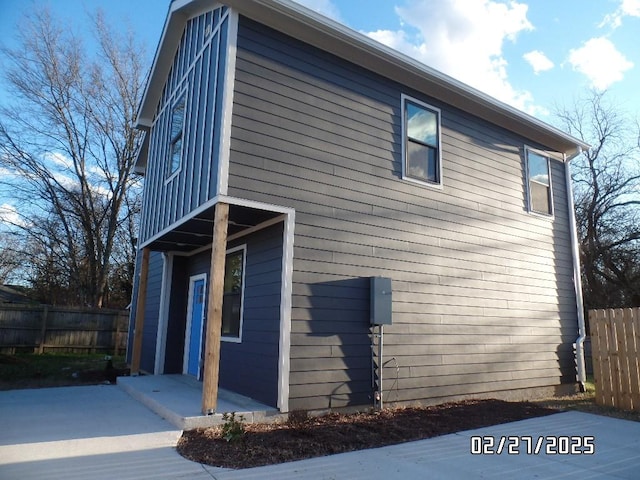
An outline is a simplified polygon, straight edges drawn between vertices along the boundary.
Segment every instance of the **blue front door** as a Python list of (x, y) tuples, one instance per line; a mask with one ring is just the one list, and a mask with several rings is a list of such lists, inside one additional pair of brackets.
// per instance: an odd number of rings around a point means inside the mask
[(188, 344), (188, 352), (187, 373), (199, 378), (202, 339), (204, 304), (204, 296), (205, 282), (203, 278), (193, 283), (190, 319), (190, 328)]

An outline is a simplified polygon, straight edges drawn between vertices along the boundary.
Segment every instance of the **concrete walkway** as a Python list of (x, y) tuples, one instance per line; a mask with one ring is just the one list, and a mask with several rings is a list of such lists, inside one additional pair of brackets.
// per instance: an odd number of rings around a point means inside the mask
[[(640, 423), (575, 412), (569, 412), (388, 447), (238, 471), (202, 466), (179, 457), (174, 448), (180, 432), (115, 386), (93, 386), (0, 392), (0, 479), (212, 479), (358, 479), (455, 479), (498, 478), (539, 479), (640, 479)], [(470, 455), (472, 435), (500, 437), (505, 436), (574, 436), (594, 436), (595, 455), (568, 455), (526, 454), (526, 447), (520, 445), (519, 454)]]
[(204, 416), (201, 413), (203, 384), (192, 377), (185, 375), (172, 375), (148, 375), (133, 377), (119, 377), (117, 381), (118, 386), (134, 398), (181, 430), (188, 430), (196, 428), (205, 428), (223, 423), (223, 413), (234, 412), (244, 417), (247, 422), (254, 422), (272, 420), (279, 415), (278, 410), (241, 395), (222, 389), (218, 389), (216, 414)]

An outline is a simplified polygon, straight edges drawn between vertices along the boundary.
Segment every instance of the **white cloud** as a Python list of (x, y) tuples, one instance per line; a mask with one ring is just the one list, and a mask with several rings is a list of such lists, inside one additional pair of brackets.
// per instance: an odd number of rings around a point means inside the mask
[[(369, 36), (424, 63), (507, 103), (530, 113), (545, 113), (534, 105), (532, 95), (527, 91), (516, 89), (509, 81), (507, 73), (507, 62), (503, 54), (503, 46), (506, 41), (514, 42), (520, 33), (533, 30), (533, 26), (527, 18), (528, 5), (516, 1), (504, 2), (492, 0), (409, 0), (405, 7), (396, 7), (396, 11), (406, 28), (398, 31), (381, 30), (367, 33)], [(411, 35), (405, 26), (413, 27), (417, 33)]]
[[(79, 189), (80, 185), (79, 181), (74, 171), (74, 167), (72, 159), (58, 152), (47, 152), (43, 154), (44, 162), (48, 165), (51, 176), (55, 181), (63, 187), (70, 190)], [(105, 172), (96, 165), (86, 165), (85, 170), (89, 184), (89, 188), (96, 194), (108, 198), (112, 196), (111, 192), (105, 183)]]
[(603, 37), (597, 37), (587, 41), (579, 48), (570, 50), (568, 60), (574, 70), (579, 72), (588, 77), (592, 87), (600, 90), (604, 90), (614, 83), (623, 79), (624, 72), (632, 68), (634, 64), (626, 58), (623, 54), (619, 52), (611, 41)]
[(616, 11), (610, 14), (607, 14), (599, 26), (600, 28), (608, 25), (615, 29), (621, 26), (624, 17), (628, 16), (640, 18), (640, 0), (621, 0), (620, 5)]
[(330, 18), (337, 21), (341, 21), (341, 17), (338, 9), (331, 0), (294, 0), (298, 3), (306, 7)]
[(21, 226), (25, 225), (25, 224), (17, 209), (13, 204), (5, 203), (0, 206), (0, 224), (5, 224), (4, 226), (10, 229), (15, 225)]
[(79, 186), (79, 182), (75, 179), (62, 173), (56, 172), (50, 172), (51, 177), (61, 186), (68, 190), (72, 190)]
[(73, 166), (73, 160), (63, 154), (56, 152), (46, 152), (43, 156), (44, 160), (48, 162), (54, 166), (59, 167), (63, 169), (71, 169)]
[(523, 55), (523, 57), (532, 67), (536, 75), (541, 72), (549, 70), (554, 67), (554, 63), (542, 52), (537, 50), (534, 50)]

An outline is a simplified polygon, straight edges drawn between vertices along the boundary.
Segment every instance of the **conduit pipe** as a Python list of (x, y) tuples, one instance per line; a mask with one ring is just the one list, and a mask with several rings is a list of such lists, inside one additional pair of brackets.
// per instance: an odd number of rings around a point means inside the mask
[(586, 337), (586, 333), (581, 279), (580, 254), (578, 235), (576, 222), (570, 164), (571, 160), (582, 153), (582, 148), (578, 146), (576, 153), (569, 157), (564, 154), (566, 188), (567, 192), (571, 243), (573, 262), (573, 273), (577, 312), (578, 328), (579, 335), (575, 343), (575, 349), (577, 372), (577, 378), (581, 392), (585, 392), (586, 372), (585, 364), (584, 343)]

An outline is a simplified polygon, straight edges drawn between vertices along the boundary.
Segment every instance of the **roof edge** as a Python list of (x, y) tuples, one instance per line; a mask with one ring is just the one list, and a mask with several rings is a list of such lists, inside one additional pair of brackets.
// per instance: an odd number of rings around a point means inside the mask
[(151, 126), (156, 105), (187, 19), (196, 12), (204, 8), (212, 8), (225, 4), (242, 15), (280, 31), (427, 95), (481, 118), (570, 157), (590, 148), (588, 144), (537, 118), (418, 61), (338, 22), (290, 0), (225, 0), (221, 2), (209, 0), (174, 0), (171, 4), (138, 114), (137, 123), (138, 127)]

